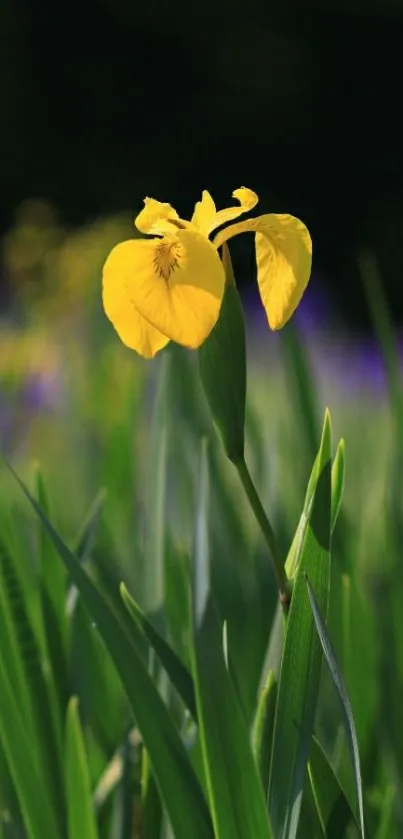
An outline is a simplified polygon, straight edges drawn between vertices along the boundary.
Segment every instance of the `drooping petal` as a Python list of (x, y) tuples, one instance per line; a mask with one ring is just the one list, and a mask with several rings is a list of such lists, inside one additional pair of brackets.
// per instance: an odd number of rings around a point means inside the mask
[(267, 218), (264, 227), (256, 233), (255, 239), (258, 283), (261, 297), (271, 329), (276, 330), (282, 328), (292, 315), (299, 304), (310, 278), (312, 259), (312, 242), (308, 229), (298, 218), (285, 214), (279, 215), (271, 214), (261, 218)]
[(248, 212), (254, 208), (259, 201), (257, 194), (244, 186), (235, 190), (232, 194), (233, 197), (239, 201), (240, 206), (232, 207), (221, 210), (216, 213), (214, 218), (211, 223), (208, 231), (209, 233), (213, 230), (222, 225), (237, 218), (242, 214)]
[(204, 190), (202, 194), (202, 200), (196, 203), (194, 212), (191, 220), (191, 224), (207, 237), (214, 226), (214, 223), (217, 212), (215, 203), (212, 197), (208, 191)]
[(137, 216), (134, 223), (138, 230), (145, 234), (163, 235), (168, 232), (176, 229), (174, 225), (170, 224), (171, 220), (179, 220), (178, 212), (168, 203), (160, 202), (152, 198), (146, 197), (144, 200), (144, 207)]
[(170, 340), (148, 322), (136, 309), (128, 294), (127, 287), (128, 282), (132, 275), (132, 245), (137, 243), (131, 241), (122, 243), (112, 250), (104, 266), (103, 273), (103, 302), (105, 313), (113, 325), (123, 343), (130, 348), (135, 350), (145, 358), (153, 358)]
[(287, 214), (267, 214), (256, 218), (237, 223), (219, 232), (215, 238), (214, 243), (217, 248), (230, 238), (240, 233), (254, 231), (256, 235), (255, 239), (258, 283), (261, 297), (271, 329), (276, 330), (283, 327), (292, 315), (301, 299), (310, 277), (312, 258), (312, 242), (308, 229), (299, 219)]
[(104, 270), (108, 274), (115, 274), (116, 280), (124, 284), (128, 303), (163, 335), (189, 348), (196, 348), (202, 344), (214, 326), (218, 318), (224, 290), (224, 270), (216, 249), (202, 234), (191, 230), (176, 230), (175, 235), (166, 236), (162, 239), (136, 240), (120, 244), (112, 251)]

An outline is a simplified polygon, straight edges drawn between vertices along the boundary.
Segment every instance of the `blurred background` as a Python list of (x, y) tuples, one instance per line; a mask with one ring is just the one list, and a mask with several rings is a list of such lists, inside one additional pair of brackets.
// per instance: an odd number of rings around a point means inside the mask
[[(0, 228), (3, 239), (1, 279), (2, 299), (22, 283), (21, 260), (26, 272), (70, 230), (122, 213), (129, 225), (146, 194), (171, 202), (186, 217), (203, 188), (209, 188), (219, 206), (226, 206), (232, 190), (243, 183), (260, 194), (259, 212), (289, 212), (303, 218), (313, 234), (315, 256), (310, 298), (329, 301), (328, 316), (359, 334), (368, 331), (369, 321), (356, 260), (362, 249), (370, 248), (376, 254), (384, 288), (397, 327), (403, 322), (402, 266), (403, 256), (403, 150), (400, 100), (403, 77), (403, 0), (340, 0), (270, 3), (261, 0), (207, 0), (195, 7), (184, 0), (148, 0), (147, 4), (124, 0), (73, 0), (56, 4), (48, 0), (3, 0), (0, 13), (2, 182)], [(242, 237), (233, 247), (240, 284), (254, 288), (252, 237)], [(29, 280), (40, 288), (42, 271), (33, 272)], [(19, 228), (19, 248), (9, 234)]]

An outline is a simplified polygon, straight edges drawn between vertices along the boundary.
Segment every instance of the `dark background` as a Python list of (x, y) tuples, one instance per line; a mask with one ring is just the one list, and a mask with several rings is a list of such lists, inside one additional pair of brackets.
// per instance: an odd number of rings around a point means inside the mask
[[(243, 184), (259, 192), (261, 212), (289, 212), (301, 217), (311, 229), (315, 248), (314, 276), (330, 294), (333, 304), (348, 326), (366, 327), (367, 318), (357, 266), (357, 252), (367, 246), (376, 253), (396, 324), (403, 323), (403, 85), (403, 9), (402, 0), (349, 0), (308, 2), (261, 0), (177, 0), (174, 4), (161, 0), (62, 0), (1, 0), (1, 145), (2, 175), (0, 224), (2, 233), (12, 224), (14, 211), (24, 198), (43, 197), (56, 202), (64, 222), (77, 225), (100, 214), (126, 210), (134, 216), (146, 194), (171, 203), (186, 217), (204, 187), (211, 191), (218, 205), (227, 206), (232, 189)], [(242, 275), (251, 276), (252, 251), (246, 238), (234, 248)]]

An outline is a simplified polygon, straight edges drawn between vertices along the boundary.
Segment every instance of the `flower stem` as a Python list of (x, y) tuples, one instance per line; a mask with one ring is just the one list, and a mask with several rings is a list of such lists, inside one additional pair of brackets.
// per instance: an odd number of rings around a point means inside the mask
[(281, 603), (285, 612), (287, 613), (291, 597), (291, 585), (286, 575), (283, 564), (280, 557), (274, 532), (272, 527), (263, 507), (247, 466), (244, 458), (233, 462), (237, 471), (255, 517), (260, 527), (268, 547), (278, 588)]

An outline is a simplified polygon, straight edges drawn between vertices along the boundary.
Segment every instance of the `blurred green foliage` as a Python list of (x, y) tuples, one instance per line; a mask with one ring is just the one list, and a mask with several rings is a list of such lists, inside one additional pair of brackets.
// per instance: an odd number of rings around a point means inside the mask
[[(131, 611), (130, 636), (154, 680), (200, 776), (202, 761), (184, 705), (149, 646), (153, 628), (170, 644), (185, 667), (195, 666), (199, 680), (213, 679), (205, 695), (198, 684), (198, 711), (205, 712), (214, 689), (214, 668), (221, 667), (210, 642), (217, 634), (216, 618), (209, 613), (193, 649), (188, 640), (186, 575), (190, 557), (203, 565), (207, 543), (212, 586), (221, 620), (225, 620), (231, 672), (246, 719), (251, 719), (260, 688), (269, 670), (278, 671), (279, 635), (274, 582), (262, 539), (236, 476), (213, 431), (194, 355), (170, 346), (154, 363), (144, 363), (119, 343), (100, 307), (100, 266), (111, 245), (128, 232), (126, 223), (118, 218), (74, 232), (61, 229), (44, 204), (39, 214), (26, 207), (19, 227), (7, 236), (5, 251), (18, 293), (14, 321), (2, 319), (0, 338), (0, 438), (2, 450), (112, 608), (129, 633), (119, 589), (122, 579), (152, 625), (139, 644), (137, 636), (144, 624), (141, 610)], [(401, 487), (402, 426), (395, 419), (401, 408), (399, 381), (389, 377), (389, 389), (373, 390), (370, 379), (357, 393), (348, 388), (334, 364), (335, 336), (301, 335), (289, 324), (277, 344), (248, 326), (248, 400), (245, 454), (285, 558), (297, 527), (313, 460), (319, 444), (321, 418), (327, 404), (332, 414), (334, 439), (346, 439), (346, 482), (343, 504), (333, 538), (329, 629), (351, 699), (360, 748), (368, 835), (377, 839), (399, 839), (403, 825), (401, 694), (403, 679), (401, 530), (403, 517)], [(0, 542), (5, 626), (14, 621), (35, 702), (31, 713), (24, 692), (17, 694), (27, 732), (35, 746), (32, 776), (21, 773), (21, 782), (52, 803), (34, 811), (34, 820), (49, 826), (68, 808), (70, 837), (77, 835), (77, 799), (88, 839), (98, 834), (103, 839), (169, 836), (155, 783), (116, 668), (120, 657), (110, 658), (82, 599), (62, 568), (57, 551), (8, 472), (0, 469)], [(329, 675), (323, 668), (315, 730), (321, 745), (314, 748), (310, 770), (315, 795), (321, 795), (320, 780), (330, 770), (320, 751), (323, 745), (334, 772), (336, 797), (341, 783), (349, 802), (354, 802), (354, 786), (340, 710)], [(26, 839), (14, 776), (1, 752), (2, 792), (0, 815), (4, 836)], [(308, 787), (301, 814), (300, 837), (321, 835)], [(203, 506), (202, 468), (209, 470), (209, 515), (200, 522), (195, 543), (195, 515)], [(228, 690), (228, 672), (221, 672), (216, 708), (219, 732), (225, 730), (226, 710), (217, 702)], [(395, 350), (384, 322), (379, 325), (381, 343), (390, 362)], [(43, 732), (43, 695), (47, 698), (54, 740)], [(205, 467), (200, 466), (200, 438), (209, 438)], [(209, 824), (195, 791), (198, 825)], [(246, 755), (245, 744), (240, 733), (234, 753)], [(231, 767), (231, 753), (222, 754), (223, 766)], [(79, 715), (74, 701), (67, 704), (74, 693), (80, 697)], [(207, 766), (212, 761), (207, 731)], [(217, 825), (224, 818), (217, 800)], [(55, 742), (53, 756), (43, 746)], [(96, 828), (88, 796), (93, 796)], [(15, 758), (24, 766), (23, 749)], [(47, 774), (34, 775), (42, 764)], [(60, 748), (67, 767), (60, 766)]]

